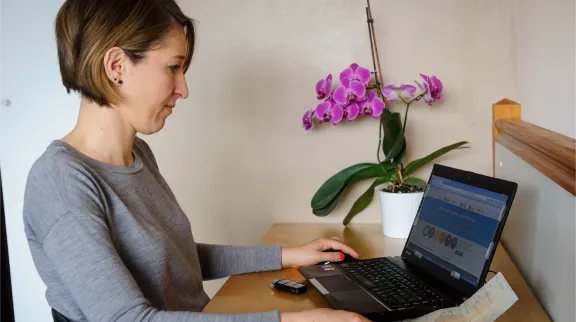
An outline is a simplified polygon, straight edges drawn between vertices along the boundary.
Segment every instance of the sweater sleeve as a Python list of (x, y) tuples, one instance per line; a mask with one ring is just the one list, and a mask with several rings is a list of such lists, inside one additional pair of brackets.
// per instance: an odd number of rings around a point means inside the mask
[(245, 273), (275, 270), (281, 269), (281, 249), (279, 245), (254, 246), (239, 246), (219, 245), (196, 243), (201, 266), (203, 279), (207, 280)]
[[(97, 214), (78, 212), (69, 212), (58, 219), (49, 229), (42, 243), (42, 249), (49, 260), (53, 265), (58, 275), (70, 292), (82, 311), (89, 321), (128, 321), (173, 322), (179, 321), (198, 322), (279, 322), (279, 311), (273, 311), (260, 313), (238, 314), (213, 314), (196, 312), (172, 311), (162, 311), (151, 306), (149, 301), (145, 298), (138, 286), (116, 251), (103, 216)], [(251, 268), (248, 264), (242, 268)], [(267, 265), (272, 266), (270, 261)]]

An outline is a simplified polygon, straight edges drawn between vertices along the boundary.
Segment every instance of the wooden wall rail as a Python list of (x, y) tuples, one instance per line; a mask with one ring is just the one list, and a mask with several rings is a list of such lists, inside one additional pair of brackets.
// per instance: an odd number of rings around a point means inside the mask
[(495, 158), (495, 144), (498, 143), (512, 152), (568, 191), (576, 196), (576, 140), (566, 136), (521, 120), (520, 105), (512, 101), (505, 99), (493, 105), (493, 158)]

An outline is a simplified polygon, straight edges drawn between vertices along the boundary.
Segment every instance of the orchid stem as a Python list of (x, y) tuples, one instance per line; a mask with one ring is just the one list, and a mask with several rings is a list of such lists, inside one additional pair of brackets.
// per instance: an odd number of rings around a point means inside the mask
[(404, 182), (404, 181), (402, 174), (402, 170), (401, 172), (400, 168), (396, 167), (396, 171), (401, 184), (405, 183)]
[[(404, 118), (403, 130), (403, 134), (404, 136), (407, 121), (407, 117), (409, 108), (411, 104), (414, 100), (408, 102), (407, 105)], [(400, 164), (400, 169), (398, 169), (398, 166), (396, 169), (398, 173), (401, 183), (404, 183), (404, 181), (401, 174), (404, 170), (403, 163), (402, 161)], [(405, 138), (404, 140), (406, 140)]]
[(377, 152), (377, 159), (379, 164), (381, 164), (380, 154), (380, 150), (382, 142), (382, 135), (383, 119), (383, 115), (381, 115), (380, 118), (379, 135), (379, 140)]
[(427, 93), (427, 91), (423, 93), (422, 93), (412, 100), (408, 102), (406, 102), (402, 99), (407, 105), (404, 118), (403, 131), (403, 135), (405, 132), (405, 131), (407, 120), (408, 111), (410, 106), (413, 102), (418, 101)]
[(406, 125), (408, 112), (410, 106), (412, 102), (413, 101), (411, 101), (407, 103), (407, 105), (405, 113), (403, 128), (403, 135), (405, 132)]
[[(366, 14), (369, 34), (373, 67), (373, 73), (375, 77), (375, 85), (368, 89), (376, 89), (379, 96), (384, 100), (381, 90), (381, 75), (378, 75), (379, 68), (377, 68), (376, 62), (375, 43), (373, 27), (373, 20), (371, 16), (370, 5), (369, 0), (367, 0)], [(377, 154), (377, 159), (379, 164), (381, 164), (380, 152), (382, 141), (383, 115), (381, 115), (380, 118), (379, 132), (379, 136)]]

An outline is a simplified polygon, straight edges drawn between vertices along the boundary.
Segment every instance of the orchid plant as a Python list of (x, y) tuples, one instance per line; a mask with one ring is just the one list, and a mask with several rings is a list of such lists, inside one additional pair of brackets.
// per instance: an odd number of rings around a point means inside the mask
[[(369, 179), (374, 179), (371, 185), (354, 203), (344, 220), (343, 224), (346, 225), (372, 202), (375, 187), (387, 183), (386, 191), (394, 193), (407, 193), (423, 191), (426, 182), (412, 174), (424, 165), (454, 149), (465, 148), (466, 141), (458, 142), (440, 149), (422, 158), (414, 160), (404, 166), (407, 142), (404, 135), (409, 108), (414, 103), (423, 100), (429, 106), (442, 99), (443, 84), (437, 77), (420, 74), (423, 81), (414, 81), (417, 86), (405, 84), (399, 86), (391, 85), (381, 88), (377, 78), (374, 85), (370, 85), (372, 72), (368, 69), (354, 63), (339, 74), (340, 85), (333, 90), (332, 78), (331, 74), (317, 82), (316, 87), (317, 99), (322, 101), (313, 109), (307, 110), (302, 119), (304, 130), (309, 131), (317, 125), (325, 123), (339, 124), (345, 120), (351, 122), (361, 117), (369, 117), (380, 120), (380, 127), (377, 154), (378, 163), (360, 163), (341, 170), (326, 181), (317, 191), (311, 201), (312, 212), (318, 216), (326, 216), (332, 212), (343, 197), (344, 193), (352, 184)], [(390, 112), (389, 106), (395, 101), (404, 103), (406, 107), (403, 123), (399, 112)]]

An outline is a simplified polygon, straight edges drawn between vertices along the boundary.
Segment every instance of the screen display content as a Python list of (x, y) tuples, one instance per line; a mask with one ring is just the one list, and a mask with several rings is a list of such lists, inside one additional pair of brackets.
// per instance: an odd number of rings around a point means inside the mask
[(417, 257), (425, 260), (449, 272), (452, 277), (463, 280), (472, 285), (477, 286), (489, 254), (494, 246), (492, 242), (502, 219), (507, 201), (507, 196), (502, 194), (475, 187), (455, 181), (436, 176), (432, 176), (427, 190), (423, 198), (421, 208), (407, 244), (406, 249)]

